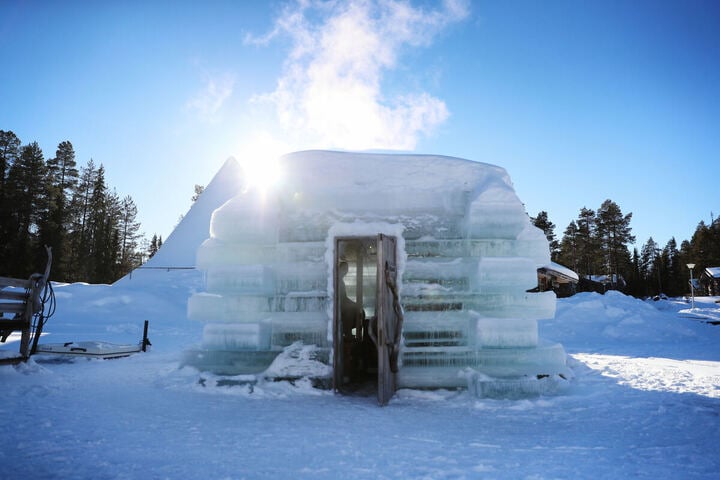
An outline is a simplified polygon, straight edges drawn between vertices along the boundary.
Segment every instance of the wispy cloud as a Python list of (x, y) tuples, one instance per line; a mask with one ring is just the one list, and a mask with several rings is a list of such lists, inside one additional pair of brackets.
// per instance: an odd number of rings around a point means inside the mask
[(275, 106), (279, 120), (286, 130), (311, 138), (319, 145), (352, 149), (395, 149), (412, 150), (421, 134), (426, 134), (446, 120), (449, 114), (446, 103), (424, 91), (406, 92), (392, 96), (384, 94), (382, 85), (383, 75), (399, 66), (401, 50), (407, 47), (422, 47), (430, 44), (438, 33), (451, 24), (467, 17), (469, 13), (467, 2), (463, 0), (447, 0), (435, 9), (416, 7), (405, 1), (391, 0), (326, 1), (314, 0), (299, 0), (285, 7), (271, 31), (261, 37), (246, 37), (246, 43), (265, 44), (282, 35), (290, 36), (292, 48), (286, 60), (283, 73), (273, 92), (256, 97), (255, 101), (269, 101)]
[(227, 100), (231, 97), (236, 80), (233, 75), (225, 74), (217, 76), (207, 76), (204, 87), (193, 96), (186, 104), (186, 108), (199, 116), (202, 120), (212, 122), (217, 121), (221, 109)]

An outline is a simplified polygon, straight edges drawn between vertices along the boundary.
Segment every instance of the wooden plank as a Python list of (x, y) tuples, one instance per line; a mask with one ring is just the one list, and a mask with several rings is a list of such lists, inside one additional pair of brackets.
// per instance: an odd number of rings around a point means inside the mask
[(395, 393), (396, 387), (396, 376), (393, 371), (394, 367), (390, 357), (395, 344), (396, 330), (399, 326), (399, 320), (393, 307), (394, 297), (389, 285), (388, 277), (393, 276), (390, 280), (393, 284), (396, 280), (396, 247), (395, 238), (378, 233), (377, 240), (377, 310), (378, 320), (377, 324), (378, 370), (378, 403), (382, 406), (386, 405)]
[(17, 302), (11, 303), (3, 302), (5, 303), (0, 303), (0, 312), (15, 313), (24, 313), (26, 310), (26, 304)]
[(28, 289), (32, 287), (31, 280), (26, 280), (7, 277), (0, 277), (0, 286), (4, 287), (7, 286), (22, 288)]
[(0, 319), (0, 331), (11, 331), (22, 330), (28, 327), (28, 322), (24, 319)]
[(5, 358), (0, 358), (0, 365), (16, 365), (20, 363), (25, 361), (26, 359), (22, 357), (9, 357)]
[(13, 300), (25, 302), (29, 295), (24, 291), (14, 290), (0, 290), (0, 300)]

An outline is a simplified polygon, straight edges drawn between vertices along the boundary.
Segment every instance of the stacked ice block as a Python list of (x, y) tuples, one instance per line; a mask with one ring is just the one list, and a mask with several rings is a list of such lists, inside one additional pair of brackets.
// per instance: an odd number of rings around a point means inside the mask
[(462, 159), (438, 156), (370, 154), (308, 151), (289, 154), (279, 159), (284, 181), (268, 192), (248, 183), (242, 192), (213, 213), (209, 237), (197, 251), (197, 266), (206, 272), (207, 291), (189, 298), (189, 319), (205, 322), (202, 349), (191, 353), (191, 363), (222, 374), (261, 373), (283, 349), (296, 342), (317, 346), (317, 361), (329, 365), (332, 342), (332, 264), (335, 234), (373, 236), (382, 233), (400, 236), (398, 250), (401, 301), (404, 311), (403, 343), (398, 383), (400, 387), (449, 387), (466, 385), (468, 375), (497, 379), (533, 378), (566, 373), (565, 354), (561, 345), (544, 343), (538, 337), (537, 321), (555, 316), (555, 294), (528, 292), (537, 285), (537, 268), (550, 262), (547, 239), (532, 225), (503, 168)]

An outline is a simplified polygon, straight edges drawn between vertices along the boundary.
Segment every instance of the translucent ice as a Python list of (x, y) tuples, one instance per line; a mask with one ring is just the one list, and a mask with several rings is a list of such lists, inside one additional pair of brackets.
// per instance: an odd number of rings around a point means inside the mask
[[(537, 268), (549, 262), (549, 248), (543, 232), (532, 226), (504, 168), (451, 157), (423, 155), (398, 155), (309, 151), (289, 154), (279, 160), (283, 181), (273, 190), (262, 190), (251, 184), (240, 185), (237, 194), (213, 212), (208, 237), (197, 250), (197, 266), (205, 271), (206, 291), (191, 296), (188, 305), (189, 319), (205, 322), (203, 350), (189, 355), (197, 365), (227, 373), (261, 371), (288, 346), (303, 352), (301, 345), (311, 345), (332, 371), (334, 292), (334, 262), (343, 255), (335, 250), (336, 238), (374, 237), (381, 234), (397, 237), (397, 268), (399, 297), (404, 313), (398, 385), (410, 387), (442, 387), (463, 385), (465, 369), (495, 378), (558, 374), (566, 370), (563, 347), (543, 344), (538, 338), (537, 321), (555, 315), (554, 293), (529, 293), (537, 284)], [(359, 282), (348, 278), (347, 291), (353, 293), (353, 301), (375, 302), (375, 291), (356, 290)], [(375, 264), (353, 267), (354, 274), (373, 279), (378, 272)], [(365, 305), (365, 314), (371, 318), (377, 307)]]

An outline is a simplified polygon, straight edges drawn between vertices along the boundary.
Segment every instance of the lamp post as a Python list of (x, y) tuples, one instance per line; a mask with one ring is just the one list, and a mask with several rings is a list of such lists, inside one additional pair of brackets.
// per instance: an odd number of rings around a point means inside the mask
[(692, 263), (688, 263), (687, 266), (690, 270), (690, 279), (691, 291), (692, 301), (691, 308), (694, 309), (694, 292), (693, 273), (693, 269), (696, 265)]

